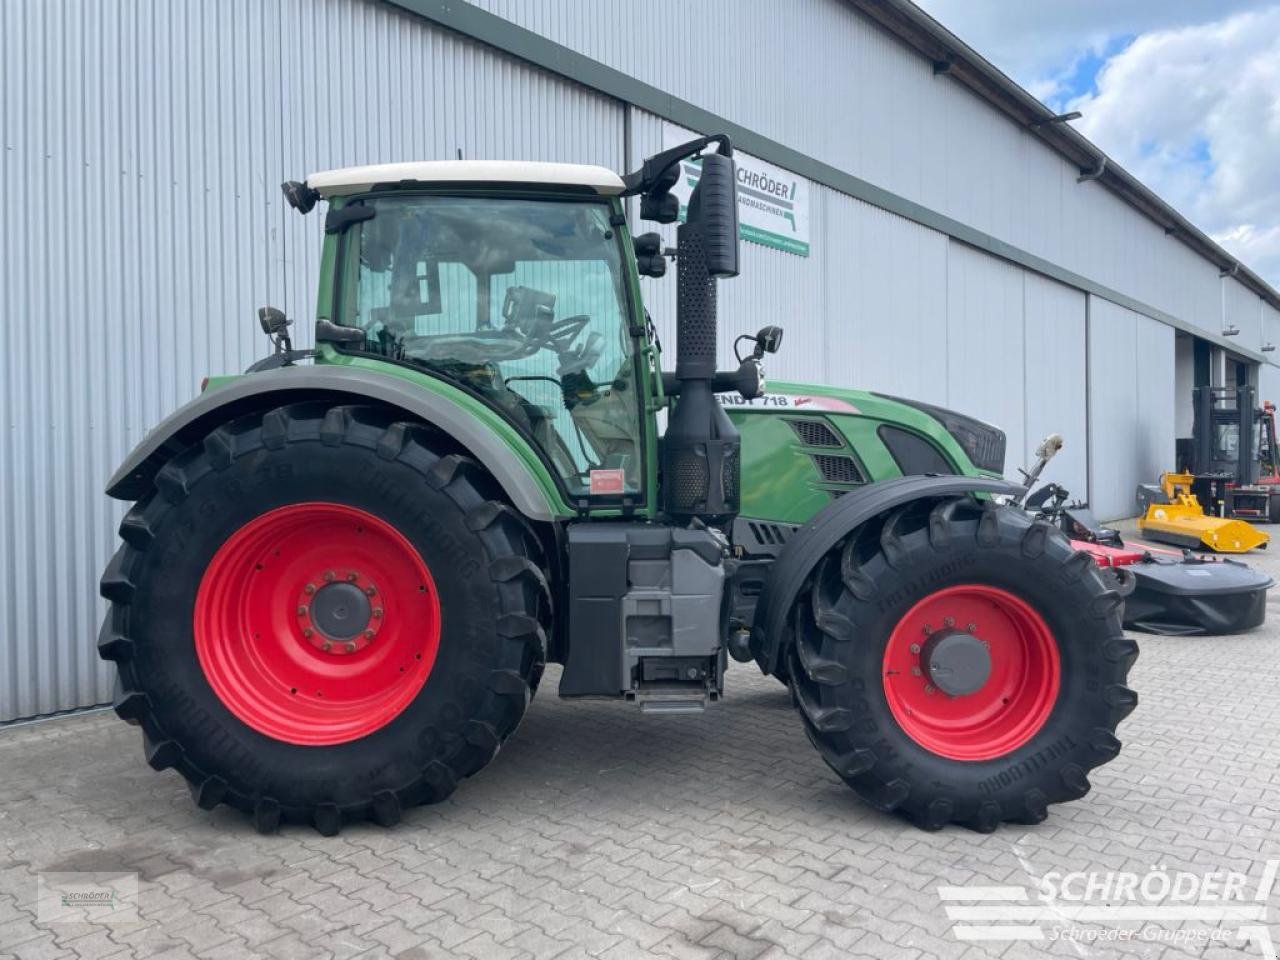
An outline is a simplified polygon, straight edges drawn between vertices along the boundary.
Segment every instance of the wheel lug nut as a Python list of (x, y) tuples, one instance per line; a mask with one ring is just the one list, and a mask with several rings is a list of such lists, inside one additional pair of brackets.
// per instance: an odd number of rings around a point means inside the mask
[(365, 639), (371, 640), (375, 637), (375, 632), (371, 629), (366, 629), (364, 632)]
[(356, 651), (356, 643), (348, 642), (345, 646), (345, 648), (348, 653), (352, 653)]
[(326, 652), (331, 651), (332, 644), (328, 641), (322, 642), (321, 649)]
[(313, 631), (309, 628), (303, 629), (303, 634), (304, 638), (309, 638), (313, 636)]
[(976, 631), (976, 624), (972, 623), (967, 623), (966, 629), (970, 634), (974, 634)]
[(304, 587), (304, 592), (309, 595), (314, 594), (317, 588), (311, 583), (307, 583)]
[(932, 634), (933, 630), (932, 626), (928, 624), (923, 626), (922, 631), (923, 635), (927, 637)]
[(379, 607), (375, 607), (372, 611), (372, 616), (376, 618), (381, 618), (383, 615), (383, 610)]
[(919, 644), (913, 643), (909, 647), (911, 654), (918, 654), (921, 652), (921, 648)]
[(371, 597), (376, 595), (376, 588), (372, 584), (365, 588), (365, 594)]
[(333, 571), (326, 571), (323, 575), (323, 579), (327, 582), (331, 582), (335, 580), (336, 576)]
[(932, 694), (935, 692), (935, 688), (930, 684), (926, 684), (925, 689), (926, 694)]
[(944, 618), (944, 625), (947, 627), (953, 627), (955, 623), (954, 617), (948, 616)]
[(296, 610), (297, 614), (301, 616), (306, 614), (308, 609), (305, 605), (299, 605)]
[(911, 671), (913, 676), (921, 676), (922, 672), (919, 667), (912, 667)]
[(347, 578), (351, 583), (357, 581), (359, 576), (357, 572), (353, 571), (348, 573)]

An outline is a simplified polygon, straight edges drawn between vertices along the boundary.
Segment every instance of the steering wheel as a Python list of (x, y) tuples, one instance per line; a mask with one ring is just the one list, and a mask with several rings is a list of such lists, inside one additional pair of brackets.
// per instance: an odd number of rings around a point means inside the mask
[(587, 315), (576, 315), (551, 322), (542, 330), (530, 332), (530, 341), (536, 341), (538, 347), (548, 346), (558, 353), (562, 353), (571, 348), (572, 344), (589, 323), (591, 318)]

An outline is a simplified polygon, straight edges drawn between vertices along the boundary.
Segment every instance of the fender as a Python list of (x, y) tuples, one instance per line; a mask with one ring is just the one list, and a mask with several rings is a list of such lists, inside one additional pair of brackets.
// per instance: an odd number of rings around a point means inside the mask
[(163, 464), (224, 420), (272, 404), (293, 402), (320, 397), (355, 403), (372, 401), (386, 403), (441, 429), (467, 449), (493, 476), (520, 513), (533, 520), (548, 521), (570, 513), (548, 496), (534, 471), (505, 441), (476, 415), (444, 394), (433, 392), (404, 379), (350, 366), (319, 365), (308, 367), (290, 367), (247, 375), (205, 392), (161, 421), (130, 454), (108, 482), (106, 493), (116, 499), (136, 500), (146, 495)]
[(788, 540), (771, 567), (755, 614), (751, 646), (757, 662), (765, 673), (773, 673), (776, 668), (787, 618), (806, 579), (820, 560), (854, 529), (879, 514), (917, 499), (950, 497), (978, 492), (1021, 496), (1023, 487), (1001, 479), (965, 476), (912, 475), (870, 484), (830, 502), (820, 510)]

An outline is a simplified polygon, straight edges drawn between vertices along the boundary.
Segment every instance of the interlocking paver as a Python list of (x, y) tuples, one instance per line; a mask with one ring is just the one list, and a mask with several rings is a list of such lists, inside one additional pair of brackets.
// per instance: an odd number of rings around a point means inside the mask
[[(1119, 731), (1126, 748), (1118, 760), (1092, 774), (1095, 790), (1081, 802), (1053, 808), (1047, 822), (984, 836), (953, 828), (926, 835), (869, 809), (831, 775), (806, 742), (784, 689), (746, 667), (732, 668), (725, 700), (699, 718), (645, 716), (622, 704), (556, 701), (554, 666), (523, 724), (493, 764), (442, 805), (410, 811), (394, 830), (356, 824), (334, 839), (295, 827), (262, 838), (234, 811), (197, 811), (175, 774), (155, 775), (142, 760), (135, 731), (102, 712), (0, 730), (0, 957), (36, 960), (79, 958), (393, 957), (402, 960), (477, 958), (818, 958), (862, 956), (914, 960), (1080, 956), (1069, 943), (967, 944), (957, 940), (936, 895), (938, 884), (1024, 885), (1047, 870), (1257, 870), (1280, 853), (1280, 647), (1280, 591), (1275, 591), (1266, 629), (1244, 636), (1206, 639), (1138, 637), (1143, 652), (1131, 678), (1142, 703)], [(123, 870), (139, 873), (139, 924), (109, 927), (36, 922), (36, 877), (49, 870)], [(1177, 949), (1167, 944), (1093, 945), (1088, 957), (1243, 957), (1238, 944)], [(1280, 575), (1280, 556), (1249, 559)], [(1272, 921), (1280, 911), (1280, 890), (1271, 902)]]
[[(47, 933), (37, 933), (35, 937), (26, 939), (19, 943), (13, 943), (6, 941), (0, 941), (4, 950), (12, 951), (12, 956), (19, 960), (59, 960), (63, 958), (76, 956), (68, 949), (58, 945), (53, 936)], [(0, 957), (6, 956), (0, 952)]]

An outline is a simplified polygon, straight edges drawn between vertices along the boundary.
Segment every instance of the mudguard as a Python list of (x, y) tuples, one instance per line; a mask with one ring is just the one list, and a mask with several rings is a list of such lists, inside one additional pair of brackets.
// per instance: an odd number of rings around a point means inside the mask
[(406, 380), (348, 366), (318, 365), (286, 368), (247, 375), (206, 391), (160, 422), (131, 453), (108, 482), (106, 493), (116, 499), (136, 500), (146, 495), (160, 469), (168, 460), (224, 420), (261, 407), (323, 397), (351, 403), (381, 402), (391, 405), (442, 430), (467, 449), (494, 477), (515, 507), (529, 519), (547, 521), (570, 512), (550, 498), (535, 472), (498, 434), (473, 413), (447, 397)]
[(830, 502), (791, 536), (772, 565), (754, 617), (751, 647), (762, 672), (775, 673), (787, 617), (805, 581), (816, 564), (852, 530), (879, 514), (917, 499), (950, 497), (973, 493), (984, 493), (1020, 496), (1024, 491), (1022, 487), (1002, 479), (962, 476), (912, 475), (867, 485)]

